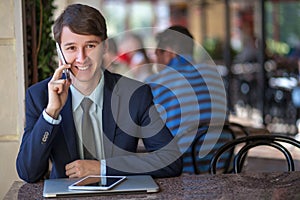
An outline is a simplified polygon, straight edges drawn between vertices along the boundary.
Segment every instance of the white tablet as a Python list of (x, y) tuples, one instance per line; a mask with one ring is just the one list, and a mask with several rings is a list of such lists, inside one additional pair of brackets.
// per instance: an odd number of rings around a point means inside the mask
[(90, 175), (92, 176), (88, 176), (72, 184), (68, 187), (69, 189), (78, 190), (108, 190), (120, 183), (126, 179), (126, 176), (102, 176)]

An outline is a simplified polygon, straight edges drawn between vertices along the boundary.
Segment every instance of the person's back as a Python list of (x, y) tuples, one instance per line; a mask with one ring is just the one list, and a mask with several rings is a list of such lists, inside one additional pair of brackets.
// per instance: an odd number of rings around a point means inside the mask
[[(173, 135), (177, 137), (179, 146), (182, 153), (190, 156), (184, 156), (184, 172), (193, 172), (190, 146), (196, 135), (201, 133), (211, 123), (223, 123), (226, 116), (226, 98), (223, 83), (215, 66), (204, 64), (195, 64), (192, 57), (193, 53), (193, 42), (192, 37), (184, 27), (175, 26), (170, 28), (158, 35), (158, 47), (156, 51), (158, 64), (163, 68), (159, 73), (148, 78), (147, 82), (151, 87), (155, 102), (161, 115), (167, 126), (171, 131)], [(214, 145), (217, 141), (221, 134), (219, 133), (211, 133), (208, 137), (214, 136), (212, 143), (204, 143), (201, 148), (206, 149), (213, 149)], [(207, 166), (202, 166), (199, 171), (207, 171)], [(172, 30), (176, 31), (178, 33), (172, 33)]]

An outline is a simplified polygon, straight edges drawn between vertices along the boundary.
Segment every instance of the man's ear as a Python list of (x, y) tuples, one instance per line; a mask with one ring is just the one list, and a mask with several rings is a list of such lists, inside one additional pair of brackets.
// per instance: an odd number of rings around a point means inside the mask
[(167, 56), (170, 60), (176, 57), (177, 56), (176, 52), (173, 51), (175, 50), (171, 49), (173, 48), (167, 47), (166, 46), (165, 51), (167, 54)]

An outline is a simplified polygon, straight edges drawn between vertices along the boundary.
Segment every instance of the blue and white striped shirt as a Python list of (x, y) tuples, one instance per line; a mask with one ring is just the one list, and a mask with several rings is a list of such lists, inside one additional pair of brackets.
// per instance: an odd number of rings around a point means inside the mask
[[(154, 98), (154, 102), (162, 118), (166, 123), (167, 126), (178, 141), (179, 147), (182, 153), (190, 154), (191, 150), (190, 146), (196, 136), (201, 130), (202, 125), (210, 124), (211, 122), (218, 123), (224, 122), (227, 110), (226, 101), (226, 94), (221, 76), (219, 74), (215, 66), (204, 64), (194, 64), (191, 56), (181, 56), (174, 57), (165, 68), (157, 74), (150, 76), (146, 81), (151, 87)], [(193, 172), (191, 156), (183, 156), (184, 166), (183, 172)], [(220, 134), (213, 134), (215, 138), (212, 145), (211, 143), (208, 144), (204, 143), (202, 149), (212, 149), (220, 136)], [(208, 170), (208, 166), (203, 166), (203, 170)], [(194, 132), (189, 131), (194, 127)]]

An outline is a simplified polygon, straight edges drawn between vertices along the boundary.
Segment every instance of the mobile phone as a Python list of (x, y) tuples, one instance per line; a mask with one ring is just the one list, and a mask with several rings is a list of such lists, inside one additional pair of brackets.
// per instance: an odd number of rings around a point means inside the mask
[[(61, 60), (63, 64), (67, 64), (66, 60), (62, 52), (60, 45), (59, 46), (58, 42), (56, 42), (56, 46), (57, 52), (58, 55), (60, 60)], [(65, 75), (65, 79), (69, 79), (70, 78), (69, 69), (66, 69), (63, 71)]]
[(69, 189), (80, 190), (108, 190), (120, 183), (126, 179), (126, 176), (102, 176), (90, 175), (72, 184), (68, 187)]

